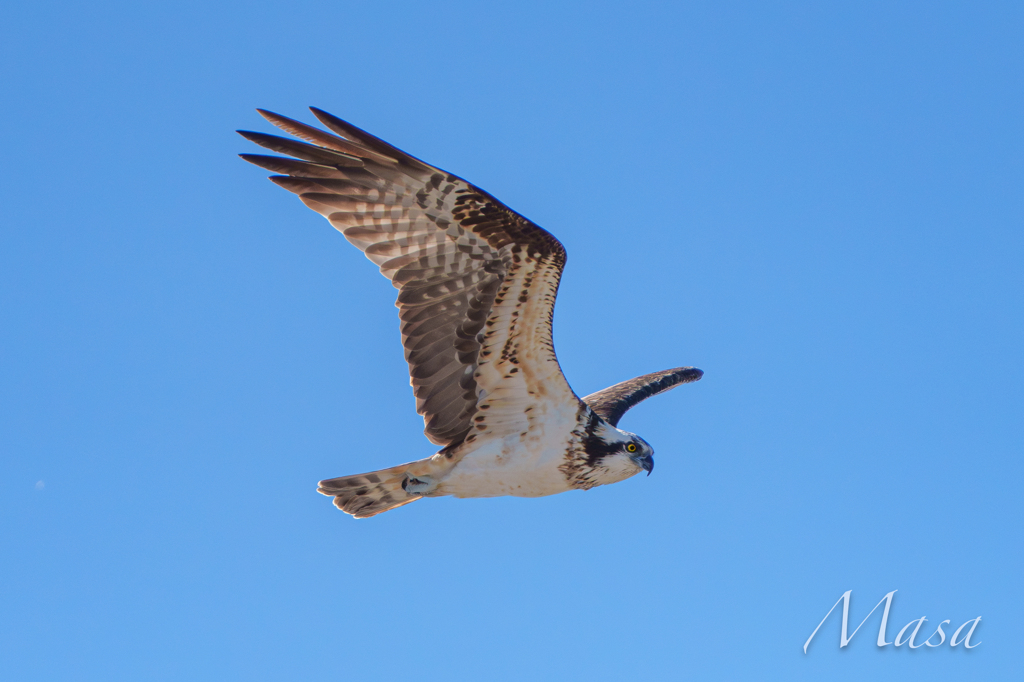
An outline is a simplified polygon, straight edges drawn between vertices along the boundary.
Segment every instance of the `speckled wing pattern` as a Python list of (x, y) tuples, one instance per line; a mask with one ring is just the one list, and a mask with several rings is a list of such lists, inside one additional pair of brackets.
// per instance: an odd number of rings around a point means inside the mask
[(455, 445), (488, 430), (494, 435), (526, 429), (526, 414), (538, 403), (577, 401), (557, 365), (550, 332), (553, 309), (566, 251), (552, 235), (465, 180), (423, 162), (336, 117), (315, 108), (311, 111), (332, 133), (260, 109), (264, 118), (303, 141), (241, 130), (243, 137), (284, 156), (243, 154), (241, 158), (279, 174), (270, 179), (298, 195), (306, 205), (324, 216), (371, 260), (397, 289), (402, 341), (419, 412), (424, 417), (426, 437), (439, 446)]
[(693, 367), (682, 367), (648, 374), (625, 381), (585, 397), (582, 400), (596, 413), (615, 427), (626, 411), (648, 398), (671, 389), (681, 384), (697, 381), (703, 376), (703, 372)]

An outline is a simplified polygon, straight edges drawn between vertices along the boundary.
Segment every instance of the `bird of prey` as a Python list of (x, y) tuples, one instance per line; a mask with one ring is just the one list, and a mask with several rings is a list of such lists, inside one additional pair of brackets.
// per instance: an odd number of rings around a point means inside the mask
[(644, 399), (703, 376), (694, 366), (669, 369), (628, 380), (581, 399), (576, 396), (559, 368), (552, 342), (552, 313), (567, 252), (555, 237), (473, 184), (428, 164), (326, 112), (310, 108), (329, 132), (261, 109), (259, 114), (297, 139), (239, 130), (245, 138), (280, 155), (241, 154), (243, 159), (277, 174), (269, 178), (319, 213), (377, 265), (396, 288), (402, 339), (418, 413), (424, 417), (426, 437), (441, 449), (430, 457), (382, 470), (320, 481), (318, 491), (334, 498), (335, 506), (357, 518), (367, 518), (426, 497), (542, 496), (618, 482), (653, 467), (653, 449), (643, 438), (616, 427), (625, 412)]

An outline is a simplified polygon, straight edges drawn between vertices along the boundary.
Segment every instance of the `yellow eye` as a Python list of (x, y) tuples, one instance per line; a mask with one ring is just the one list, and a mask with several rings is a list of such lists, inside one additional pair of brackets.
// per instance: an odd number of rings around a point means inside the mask
[(631, 453), (633, 453), (637, 451), (637, 447), (634, 443), (630, 443), (626, 446), (626, 450)]

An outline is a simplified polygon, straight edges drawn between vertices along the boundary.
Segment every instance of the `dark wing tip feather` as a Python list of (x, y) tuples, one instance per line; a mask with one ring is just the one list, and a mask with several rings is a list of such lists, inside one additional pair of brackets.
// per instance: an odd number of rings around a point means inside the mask
[(596, 413), (614, 426), (630, 408), (646, 399), (682, 384), (700, 380), (704, 371), (694, 367), (681, 367), (648, 374), (625, 381), (585, 397), (583, 401)]
[(333, 132), (343, 137), (358, 143), (391, 160), (408, 164), (418, 170), (436, 172), (434, 167), (411, 155), (383, 140), (340, 118), (318, 108), (312, 106), (308, 108), (320, 122)]
[(309, 108), (316, 118), (335, 133), (351, 140), (360, 142), (371, 148), (384, 152), (395, 149), (391, 144), (332, 114), (316, 107), (310, 106)]
[(350, 167), (362, 167), (365, 161), (357, 155), (330, 148), (269, 134), (243, 130), (239, 130), (238, 133), (248, 140), (277, 153), (282, 153), (301, 160), (333, 166)]
[(334, 166), (314, 163), (286, 157), (267, 155), (242, 153), (238, 156), (248, 162), (265, 169), (277, 173), (286, 173), (294, 177), (343, 179), (347, 177)]

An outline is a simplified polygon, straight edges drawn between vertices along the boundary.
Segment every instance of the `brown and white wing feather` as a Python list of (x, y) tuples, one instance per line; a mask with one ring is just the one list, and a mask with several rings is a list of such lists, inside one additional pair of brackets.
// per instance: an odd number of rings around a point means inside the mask
[(681, 367), (648, 374), (625, 381), (587, 396), (582, 399), (593, 411), (615, 427), (626, 411), (646, 399), (682, 384), (699, 380), (703, 375), (702, 370), (692, 367)]
[(248, 139), (286, 157), (244, 154), (243, 159), (280, 174), (270, 179), (298, 195), (306, 205), (323, 215), (375, 264), (397, 289), (402, 341), (419, 412), (424, 418), (426, 436), (436, 444), (449, 447), (479, 432), (502, 434), (524, 429), (529, 410), (547, 401), (576, 404), (577, 400), (562, 375), (553, 350), (551, 330), (553, 307), (565, 258), (564, 248), (552, 235), (465, 180), (434, 167), (325, 112), (313, 108), (313, 113), (332, 133), (260, 109), (266, 119), (304, 141), (239, 130)]

